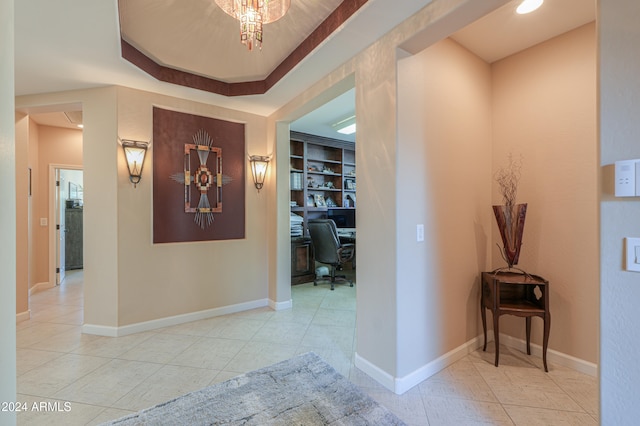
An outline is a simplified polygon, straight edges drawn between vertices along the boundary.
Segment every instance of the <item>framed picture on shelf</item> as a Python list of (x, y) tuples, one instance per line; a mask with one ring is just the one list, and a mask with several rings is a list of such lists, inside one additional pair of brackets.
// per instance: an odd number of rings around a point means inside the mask
[(307, 201), (306, 203), (307, 207), (314, 207), (315, 205), (315, 203), (313, 195), (309, 194), (307, 197)]
[(355, 190), (356, 188), (356, 184), (354, 179), (345, 179), (345, 189), (348, 190)]
[(316, 194), (314, 195), (315, 205), (317, 207), (326, 207), (326, 204), (325, 199), (323, 194)]

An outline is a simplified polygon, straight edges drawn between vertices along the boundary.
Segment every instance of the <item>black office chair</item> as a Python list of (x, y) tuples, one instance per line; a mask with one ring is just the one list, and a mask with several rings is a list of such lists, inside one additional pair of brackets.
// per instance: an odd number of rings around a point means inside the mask
[[(337, 233), (337, 229), (334, 221), (330, 219), (313, 219), (308, 222), (308, 228), (314, 248), (315, 260), (330, 266), (331, 270), (329, 278), (331, 283), (331, 290), (334, 290), (334, 284), (339, 281), (342, 282), (348, 282), (352, 288), (354, 283), (343, 276), (336, 276), (336, 269), (345, 263), (352, 260), (355, 252), (355, 244), (341, 244)], [(321, 278), (316, 276), (314, 280), (314, 286)]]

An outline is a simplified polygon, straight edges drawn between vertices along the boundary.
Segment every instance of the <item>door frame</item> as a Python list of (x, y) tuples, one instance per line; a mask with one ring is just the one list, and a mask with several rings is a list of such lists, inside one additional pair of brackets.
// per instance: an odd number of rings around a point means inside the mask
[(83, 171), (83, 166), (53, 163), (49, 163), (48, 181), (49, 215), (48, 223), (49, 233), (49, 255), (48, 270), (49, 286), (54, 288), (57, 284), (56, 269), (56, 261), (59, 248), (59, 240), (56, 235), (56, 208), (59, 208), (56, 203), (56, 194), (57, 188), (55, 183), (56, 181), (56, 170), (62, 169)]

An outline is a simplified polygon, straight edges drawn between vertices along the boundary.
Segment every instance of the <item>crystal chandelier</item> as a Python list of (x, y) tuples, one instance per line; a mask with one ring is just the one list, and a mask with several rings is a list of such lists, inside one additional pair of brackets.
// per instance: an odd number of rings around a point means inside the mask
[(261, 50), (263, 39), (263, 25), (276, 21), (284, 16), (289, 8), (290, 4), (290, 0), (215, 0), (215, 2), (224, 12), (238, 20), (240, 24), (240, 41), (247, 46), (249, 50), (253, 49), (255, 43)]

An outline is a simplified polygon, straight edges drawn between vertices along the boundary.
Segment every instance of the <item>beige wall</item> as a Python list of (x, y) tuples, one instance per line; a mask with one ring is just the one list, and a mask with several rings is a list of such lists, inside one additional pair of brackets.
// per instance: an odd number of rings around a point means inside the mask
[[(399, 62), (398, 81), (398, 103), (397, 194), (394, 207), (398, 215), (397, 234), (397, 264), (398, 306), (404, 307), (398, 311), (399, 329), (399, 364), (404, 368), (397, 373), (402, 376), (422, 367), (426, 360), (433, 360), (477, 336), (481, 331), (479, 320), (479, 271), (487, 270), (491, 228), (490, 190), (491, 180), (491, 74), (489, 65), (450, 39), (446, 39), (423, 51)], [(425, 242), (416, 242), (416, 224), (424, 224)], [(421, 336), (428, 336), (423, 345), (413, 345)]]
[[(0, 263), (0, 343), (0, 401), (16, 401), (16, 230), (16, 209), (12, 202), (2, 202), (0, 206)], [(16, 161), (14, 148), (15, 144), (14, 69), (14, 0), (0, 0), (0, 27), (3, 35), (0, 39), (0, 180), (0, 194), (4, 200), (14, 200), (16, 195)], [(11, 410), (2, 411), (0, 413), (0, 424), (12, 425), (16, 424), (16, 413)]]
[[(259, 300), (266, 300), (268, 296), (268, 273), (266, 203), (266, 193), (258, 193), (253, 184), (250, 169), (247, 165), (245, 174), (246, 194), (246, 226), (245, 239), (239, 240), (184, 243), (152, 244), (152, 206), (153, 142), (144, 168), (142, 180), (135, 190), (129, 181), (123, 154), (114, 140), (109, 147), (113, 161), (117, 163), (117, 202), (118, 326)], [(265, 118), (231, 110), (124, 88), (118, 88), (118, 134), (119, 138), (149, 141), (152, 137), (152, 106), (204, 116), (245, 123), (246, 152), (258, 155), (267, 154)]]
[(600, 384), (600, 424), (605, 425), (637, 425), (640, 414), (638, 395), (640, 379), (640, 364), (637, 357), (640, 352), (640, 310), (637, 303), (640, 298), (640, 273), (624, 271), (624, 237), (640, 237), (640, 198), (614, 198), (613, 170), (615, 160), (640, 159), (640, 86), (637, 79), (640, 74), (640, 57), (637, 52), (640, 41), (640, 28), (637, 23), (640, 12), (640, 2), (633, 0), (605, 1), (600, 0), (598, 10), (599, 91), (600, 135), (600, 227), (601, 333), (600, 355), (601, 359)]
[[(465, 344), (477, 329), (477, 307), (477, 278), (471, 273), (484, 268), (486, 243), (482, 238), (490, 209), (482, 210), (478, 207), (491, 199), (490, 171), (467, 159), (464, 164), (473, 170), (476, 198), (459, 203), (462, 209), (476, 209), (462, 213), (458, 220), (468, 221), (465, 236), (472, 232), (473, 244), (467, 240), (461, 270), (434, 276), (436, 271), (420, 270), (424, 278), (435, 278), (433, 283), (417, 282), (398, 268), (400, 258), (413, 255), (415, 225), (424, 219), (427, 233), (444, 211), (431, 208), (433, 200), (450, 200), (442, 187), (430, 184), (448, 174), (439, 162), (420, 187), (424, 204), (418, 207), (425, 210), (406, 221), (395, 202), (408, 206), (405, 162), (414, 167), (416, 158), (407, 159), (411, 145), (403, 145), (398, 123), (397, 48), (416, 35), (423, 41), (410, 44), (416, 54), (429, 45), (505, 1), (482, 2), (437, 0), (267, 119), (228, 109), (122, 88), (110, 88), (19, 98), (20, 104), (48, 104), (82, 101), (85, 120), (84, 136), (86, 261), (85, 266), (85, 321), (89, 324), (114, 327), (269, 297), (272, 301), (283, 302), (287, 293), (284, 271), (288, 244), (269, 242), (267, 228), (285, 231), (286, 226), (280, 213), (287, 212), (288, 179), (276, 179), (276, 189), (256, 194), (247, 168), (247, 236), (246, 240), (156, 245), (151, 244), (151, 163), (146, 167), (142, 181), (135, 190), (128, 181), (123, 156), (116, 142), (117, 138), (149, 140), (151, 136), (151, 107), (155, 105), (180, 111), (247, 123), (247, 152), (276, 148), (281, 170), (287, 177), (285, 123), (322, 98), (324, 92), (355, 75), (358, 130), (358, 283), (358, 315), (357, 351), (359, 358), (390, 381), (384, 384), (393, 388), (395, 379), (411, 374), (432, 363), (449, 349)], [(448, 65), (482, 70), (457, 77), (472, 82), (477, 98), (464, 100), (462, 106), (451, 105), (447, 119), (451, 120), (457, 107), (473, 112), (476, 119), (470, 126), (485, 134), (483, 100), (485, 67), (449, 43), (447, 49)], [(411, 290), (427, 291), (420, 284), (432, 286), (427, 290), (440, 291), (444, 312), (422, 333), (410, 332), (429, 305), (411, 300)], [(446, 240), (437, 252), (427, 252), (426, 246), (417, 250), (433, 265), (445, 254), (445, 263), (456, 265), (454, 241)], [(425, 145), (422, 158), (429, 162), (434, 155), (450, 161), (455, 151), (449, 146)], [(407, 129), (410, 133), (424, 131), (421, 137), (428, 141), (450, 137), (420, 127)], [(479, 157), (487, 156), (483, 137), (472, 151)], [(463, 129), (456, 129), (453, 144), (470, 137)], [(445, 75), (445, 64), (430, 71), (434, 77)], [(427, 53), (416, 60), (418, 64), (435, 60)], [(443, 130), (455, 128), (454, 121), (443, 121)], [(267, 249), (275, 246), (278, 256), (265, 256)], [(456, 181), (456, 193), (462, 192), (462, 182)], [(269, 207), (267, 216), (256, 214)], [(418, 348), (419, 356), (407, 355)], [(457, 90), (451, 80), (446, 87)]]
[(38, 136), (38, 125), (27, 117), (29, 124), (29, 129), (28, 160), (31, 171), (31, 196), (29, 199), (29, 219), (29, 229), (28, 233), (29, 249), (28, 257), (29, 273), (29, 279), (28, 286), (30, 290), (37, 282), (37, 276), (38, 242), (35, 237), (35, 233), (39, 224), (36, 214), (40, 204), (39, 197), (36, 195), (40, 193), (39, 177), (41, 173), (39, 166), (39, 152), (37, 140)]
[(35, 151), (37, 155), (37, 164), (34, 168), (37, 172), (34, 177), (36, 184), (33, 194), (33, 211), (32, 222), (35, 251), (34, 263), (35, 267), (35, 277), (30, 284), (47, 283), (54, 286), (55, 282), (49, 282), (51, 274), (49, 268), (50, 254), (50, 233), (55, 224), (48, 222), (48, 226), (40, 226), (40, 218), (46, 218), (50, 220), (51, 205), (51, 191), (54, 184), (51, 180), (50, 165), (82, 167), (83, 136), (81, 130), (70, 129), (40, 125), (32, 122), (30, 134), (30, 151)]
[(28, 194), (28, 173), (29, 161), (28, 148), (29, 118), (23, 114), (16, 114), (15, 131), (15, 148), (16, 196), (15, 201), (16, 219), (16, 312), (21, 320), (29, 317), (28, 291), (30, 286), (29, 277), (29, 251), (32, 244), (29, 238), (29, 220), (30, 198)]
[[(479, 2), (459, 0), (436, 0), (299, 96), (270, 117), (270, 122), (287, 121), (296, 118), (327, 97), (341, 93), (336, 89), (355, 74), (357, 133), (358, 219), (357, 280), (360, 284), (357, 290), (357, 334), (356, 365), (396, 392), (403, 392), (442, 367), (438, 357), (422, 356), (432, 349), (429, 341), (434, 335), (423, 333), (410, 334), (414, 341), (402, 334), (416, 326), (416, 320), (424, 316), (425, 305), (418, 303), (402, 304), (410, 295), (399, 295), (398, 291), (410, 289), (412, 285), (398, 269), (398, 257), (401, 250), (398, 244), (409, 244), (406, 240), (397, 238), (396, 230), (407, 225), (411, 230), (401, 231), (415, 243), (415, 224), (406, 224), (394, 205), (403, 189), (397, 178), (397, 172), (404, 165), (398, 161), (397, 82), (398, 55), (405, 55), (398, 47), (417, 53), (502, 4), (507, 0)], [(439, 322), (454, 325), (460, 308), (456, 306), (455, 310), (447, 313)], [(288, 144), (278, 137), (277, 149), (288, 152)], [(288, 191), (288, 183), (283, 180), (278, 185), (278, 192)], [(447, 341), (446, 345), (465, 345), (465, 339)], [(278, 258), (285, 255), (286, 246), (282, 243), (278, 247)], [(405, 354), (416, 349), (420, 352), (421, 360)], [(448, 326), (437, 331), (443, 335), (452, 331)], [(468, 291), (471, 284), (461, 284), (462, 291)], [(278, 208), (282, 211), (288, 211), (284, 201)], [(472, 300), (466, 300), (464, 309), (472, 305)], [(491, 192), (487, 182), (486, 195)], [(474, 266), (479, 261), (474, 257)], [(458, 293), (452, 299), (460, 298)]]
[[(66, 164), (82, 164), (84, 168), (84, 235), (85, 331), (112, 334), (117, 333), (117, 327), (215, 308), (258, 301), (265, 303), (268, 297), (268, 276), (266, 198), (265, 192), (258, 193), (253, 186), (250, 169), (246, 167), (246, 238), (242, 240), (152, 245), (152, 205), (153, 142), (141, 183), (135, 188), (130, 184), (118, 138), (150, 140), (152, 135), (152, 106), (157, 106), (189, 113), (246, 123), (246, 153), (265, 154), (266, 150), (266, 118), (227, 109), (125, 88), (110, 87), (97, 89), (20, 97), (16, 102), (17, 109), (27, 110), (72, 103), (82, 103), (84, 128), (81, 135), (83, 150), (72, 150), (76, 154), (82, 153), (82, 160), (55, 159)], [(66, 133), (40, 126), (39, 162), (53, 161), (54, 150), (65, 149)], [(48, 175), (40, 175), (40, 186), (46, 186)]]
[[(528, 203), (522, 250), (518, 266), (529, 272), (541, 275), (550, 281), (552, 323), (549, 348), (592, 363), (598, 362), (598, 275), (597, 190), (596, 39), (595, 24), (589, 24), (493, 64), (493, 171), (506, 164), (508, 152), (523, 159), (522, 178), (517, 201)], [(501, 332), (523, 339), (525, 331), (521, 318), (505, 317), (501, 322)], [(505, 266), (494, 243), (501, 242), (497, 227), (492, 222), (493, 242), (492, 247), (493, 267)], [(532, 340), (541, 345), (542, 322), (533, 320)], [(493, 188), (493, 204), (503, 204), (495, 182)]]

